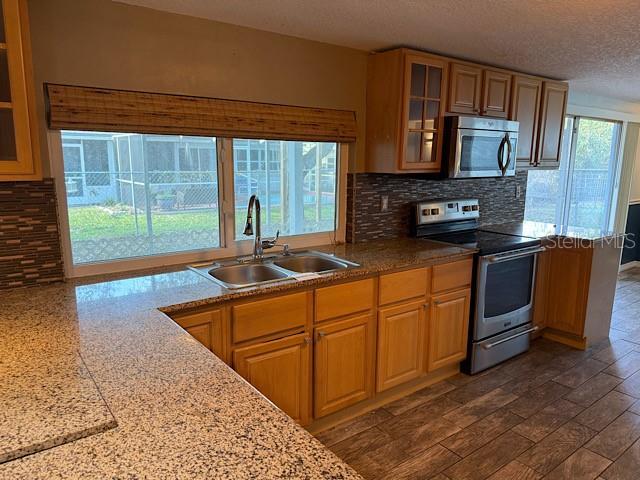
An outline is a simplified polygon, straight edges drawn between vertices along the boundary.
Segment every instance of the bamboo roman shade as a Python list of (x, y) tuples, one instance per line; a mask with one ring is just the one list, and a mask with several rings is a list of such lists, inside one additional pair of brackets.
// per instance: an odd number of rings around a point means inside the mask
[(137, 133), (169, 134), (268, 139), (351, 142), (356, 140), (356, 127), (355, 112), (351, 111), (291, 106), (188, 96), (46, 84), (48, 119), (49, 128), (56, 130), (80, 130)]

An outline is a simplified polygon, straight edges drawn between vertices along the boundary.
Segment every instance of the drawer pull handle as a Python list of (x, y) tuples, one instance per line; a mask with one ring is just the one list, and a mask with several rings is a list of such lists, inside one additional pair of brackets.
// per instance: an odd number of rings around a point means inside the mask
[(485, 349), (490, 349), (498, 345), (506, 342), (521, 336), (537, 331), (539, 329), (538, 325), (533, 327), (527, 330), (516, 334), (504, 339), (500, 340), (496, 342), (483, 345), (481, 346)]
[(310, 337), (305, 337), (304, 339), (304, 343), (308, 345), (312, 343)]

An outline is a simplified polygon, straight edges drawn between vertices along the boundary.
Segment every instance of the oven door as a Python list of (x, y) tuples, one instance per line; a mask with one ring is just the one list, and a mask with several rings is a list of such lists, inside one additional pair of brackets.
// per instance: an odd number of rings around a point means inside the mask
[(518, 136), (518, 132), (507, 132), (500, 130), (484, 130), (460, 128), (453, 131), (452, 139), (454, 143), (451, 148), (452, 156), (449, 160), (449, 176), (455, 178), (488, 177), (515, 176), (515, 158)]
[(475, 314), (473, 330), (474, 341), (478, 341), (527, 323), (532, 320), (532, 305), (537, 257), (538, 252), (544, 251), (543, 247), (534, 247), (494, 255), (480, 256), (478, 260)]

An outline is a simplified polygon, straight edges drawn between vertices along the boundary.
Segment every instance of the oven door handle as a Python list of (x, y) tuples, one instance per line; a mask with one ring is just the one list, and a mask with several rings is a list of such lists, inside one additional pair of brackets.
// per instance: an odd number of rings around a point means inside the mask
[(506, 342), (527, 334), (537, 331), (540, 328), (537, 326), (533, 326), (532, 328), (525, 330), (527, 331), (520, 332), (507, 338), (491, 343), (483, 344), (482, 347), (487, 350)]
[(513, 254), (509, 254), (493, 255), (485, 257), (485, 260), (489, 263), (497, 263), (511, 260), (540, 253), (546, 251), (545, 247), (540, 247), (535, 249), (523, 251), (518, 252)]

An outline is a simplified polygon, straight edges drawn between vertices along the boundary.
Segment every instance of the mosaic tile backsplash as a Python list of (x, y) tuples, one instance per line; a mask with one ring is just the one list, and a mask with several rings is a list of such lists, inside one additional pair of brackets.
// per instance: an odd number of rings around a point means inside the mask
[[(347, 186), (347, 223), (346, 227), (347, 241), (354, 243), (376, 239), (404, 237), (410, 235), (410, 216), (412, 203), (417, 201), (450, 198), (478, 198), (480, 202), (482, 224), (492, 224), (523, 221), (524, 215), (527, 175), (527, 171), (520, 171), (514, 177), (466, 179), (431, 179), (417, 176), (363, 173), (349, 174)], [(384, 196), (388, 196), (388, 206), (387, 211), (381, 212), (381, 201)]]
[(42, 181), (22, 182), (0, 182), (0, 290), (9, 288), (47, 283), (62, 280), (64, 275), (58, 227), (54, 181), (50, 178)]

